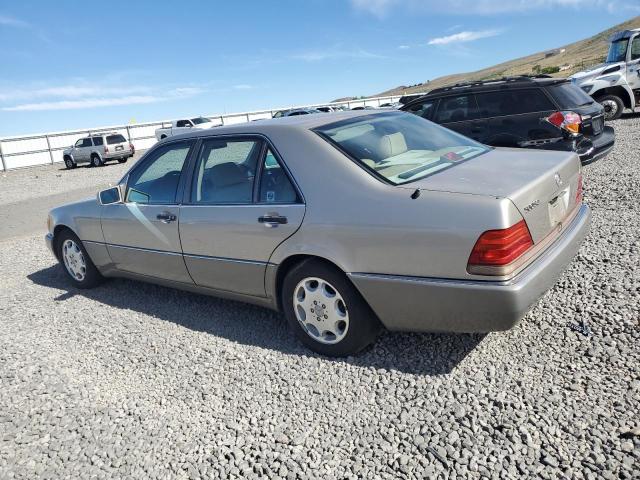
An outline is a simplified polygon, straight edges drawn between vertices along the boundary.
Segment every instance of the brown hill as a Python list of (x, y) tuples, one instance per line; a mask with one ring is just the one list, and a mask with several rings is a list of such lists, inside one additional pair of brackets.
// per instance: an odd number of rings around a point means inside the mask
[(544, 72), (544, 68), (555, 67), (563, 69), (551, 75), (556, 76), (568, 76), (595, 64), (601, 63), (606, 56), (608, 48), (607, 40), (612, 33), (620, 30), (640, 28), (640, 15), (586, 39), (555, 49), (537, 53), (473, 72), (453, 74), (408, 87), (404, 86), (397, 87), (372, 96), (390, 96), (424, 92), (436, 88), (457, 83), (472, 81), (489, 80), (506, 76), (511, 76)]

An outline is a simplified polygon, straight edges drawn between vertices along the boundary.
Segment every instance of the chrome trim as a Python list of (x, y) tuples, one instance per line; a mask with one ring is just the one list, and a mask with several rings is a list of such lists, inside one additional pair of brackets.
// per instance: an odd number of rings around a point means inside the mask
[(574, 227), (574, 221), (578, 215), (583, 209), (584, 204), (580, 203), (575, 206), (573, 210), (563, 221), (558, 223), (550, 233), (517, 259), (511, 263), (503, 266), (469, 265), (467, 267), (468, 273), (479, 275), (504, 276), (514, 274), (514, 276), (536, 258), (553, 243), (565, 232)]
[(272, 263), (254, 260), (237, 259), (225, 257), (208, 256), (202, 255), (186, 254), (185, 252), (184, 257), (190, 258), (197, 259), (232, 262), (236, 263), (258, 265), (262, 266), (271, 265), (276, 265)]
[[(169, 255), (180, 256), (184, 255), (180, 252), (175, 252), (159, 250), (140, 247), (135, 247), (116, 244), (102, 243), (108, 247), (120, 248), (130, 250), (134, 250), (152, 253), (164, 254)], [(99, 244), (102, 242), (90, 242), (93, 243)]]

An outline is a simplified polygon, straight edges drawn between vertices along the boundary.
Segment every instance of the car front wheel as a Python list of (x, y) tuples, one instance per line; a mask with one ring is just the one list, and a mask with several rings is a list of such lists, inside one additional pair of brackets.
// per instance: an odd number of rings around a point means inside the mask
[(64, 159), (64, 162), (67, 169), (72, 169), (76, 167), (76, 165), (71, 158), (71, 157), (66, 156)]
[(74, 233), (69, 230), (64, 230), (60, 235), (56, 243), (58, 247), (58, 257), (68, 276), (77, 288), (85, 289), (92, 288), (100, 284), (104, 279), (91, 260), (80, 240)]
[(298, 337), (308, 348), (323, 355), (340, 357), (355, 354), (373, 342), (380, 330), (380, 323), (369, 306), (352, 284), (340, 270), (324, 262), (317, 260), (307, 260), (294, 267), (285, 277), (282, 290), (282, 305), (287, 321)]
[(615, 95), (604, 95), (606, 96), (599, 97), (597, 101), (604, 107), (606, 120), (615, 120), (619, 118), (622, 114), (624, 109), (624, 105), (622, 99)]

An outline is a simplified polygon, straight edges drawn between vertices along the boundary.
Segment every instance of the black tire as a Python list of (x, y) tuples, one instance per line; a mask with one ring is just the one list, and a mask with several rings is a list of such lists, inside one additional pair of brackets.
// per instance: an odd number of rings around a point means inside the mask
[[(323, 355), (334, 357), (341, 357), (355, 354), (374, 342), (381, 328), (381, 324), (372, 310), (343, 272), (332, 265), (320, 260), (312, 259), (302, 262), (291, 269), (285, 277), (282, 288), (281, 297), (283, 310), (290, 327), (302, 343), (310, 349)], [(318, 339), (317, 330), (310, 329), (317, 334), (309, 333), (309, 328), (305, 327), (298, 319), (294, 305), (294, 295), (298, 295), (299, 283), (310, 277), (322, 279), (332, 286), (336, 294), (342, 297), (344, 310), (347, 314), (348, 323), (344, 329), (344, 337), (335, 343), (324, 343)], [(315, 311), (326, 311), (325, 305), (321, 305), (321, 310)], [(329, 335), (330, 339), (338, 337)], [(329, 317), (322, 315), (325, 319)]]
[(104, 161), (101, 159), (99, 155), (95, 154), (94, 153), (91, 157), (91, 166), (95, 167), (99, 167), (104, 165)]
[(168, 137), (165, 135), (161, 135), (160, 140), (162, 140)]
[(119, 159), (118, 158), (118, 163), (123, 164), (121, 163), (126, 163), (128, 159), (128, 157), (123, 158)]
[(625, 107), (623, 102), (621, 98), (615, 95), (610, 95), (612, 94), (598, 97), (597, 101), (602, 104), (605, 109), (605, 120), (615, 120), (620, 118), (622, 114)]
[[(85, 249), (81, 241), (71, 230), (65, 229), (57, 235), (55, 241), (57, 256), (67, 278), (72, 282), (74, 286), (80, 289), (88, 289), (96, 287), (104, 281), (104, 277), (98, 271)], [(85, 269), (83, 278), (78, 278), (72, 274), (72, 269), (68, 267), (65, 261), (65, 249), (70, 247), (67, 241), (73, 242), (73, 244), (79, 248)]]
[(68, 156), (65, 156), (64, 158), (64, 162), (67, 169), (71, 169), (76, 168), (77, 164)]

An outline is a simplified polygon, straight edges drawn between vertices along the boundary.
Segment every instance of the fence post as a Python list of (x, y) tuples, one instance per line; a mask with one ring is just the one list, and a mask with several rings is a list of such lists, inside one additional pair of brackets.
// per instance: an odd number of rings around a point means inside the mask
[(250, 116), (248, 112), (246, 115), (246, 121), (249, 122), (250, 122)]
[(129, 143), (133, 142), (132, 141), (130, 132), (130, 128), (128, 124), (126, 127), (127, 135)]
[(2, 164), (2, 168), (5, 173), (6, 171), (6, 166), (4, 156), (2, 152), (2, 142), (0, 142), (0, 159)]
[(51, 149), (51, 147), (49, 137), (48, 135), (45, 135), (45, 137), (49, 153), (51, 162), (52, 165), (54, 162), (53, 153)]

